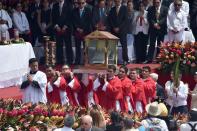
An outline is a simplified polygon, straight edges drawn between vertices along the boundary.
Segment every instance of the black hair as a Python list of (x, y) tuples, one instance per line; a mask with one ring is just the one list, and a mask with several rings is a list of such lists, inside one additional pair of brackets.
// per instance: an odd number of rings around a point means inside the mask
[(128, 71), (128, 68), (127, 67), (123, 65), (124, 66), (119, 67), (123, 69), (124, 69), (124, 70), (127, 75)]
[(37, 62), (39, 61), (35, 58), (31, 58), (30, 60), (29, 58), (29, 65), (33, 63)]
[(108, 69), (112, 69), (115, 73), (116, 71), (116, 66), (114, 65), (108, 65)]
[(146, 69), (150, 72), (151, 72), (151, 68), (149, 66), (146, 66), (142, 67), (142, 69)]

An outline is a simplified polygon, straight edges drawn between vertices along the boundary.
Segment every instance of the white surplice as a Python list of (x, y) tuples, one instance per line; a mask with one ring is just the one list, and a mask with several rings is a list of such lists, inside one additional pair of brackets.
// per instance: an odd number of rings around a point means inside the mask
[[(4, 33), (6, 34), (6, 40), (9, 40), (9, 34), (8, 29), (12, 27), (12, 21), (8, 13), (6, 13), (8, 12), (2, 9), (0, 11), (0, 19), (8, 21), (7, 22), (7, 24), (0, 24), (0, 34), (1, 32), (0, 36), (3, 32)], [(0, 39), (1, 41), (1, 36)]]
[[(24, 89), (22, 89), (23, 95), (23, 101), (24, 103), (31, 102), (34, 104), (39, 102), (46, 103), (47, 103), (46, 91), (47, 79), (46, 74), (40, 71), (37, 71), (36, 74), (32, 75), (34, 81), (37, 81), (40, 87), (40, 88), (33, 87), (31, 84), (27, 87)], [(22, 83), (23, 82), (27, 80), (27, 76), (26, 74), (23, 78), (23, 79)]]

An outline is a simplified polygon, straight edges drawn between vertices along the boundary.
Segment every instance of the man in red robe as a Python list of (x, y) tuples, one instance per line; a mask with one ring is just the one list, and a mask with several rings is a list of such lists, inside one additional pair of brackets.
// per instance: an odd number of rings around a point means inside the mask
[(123, 109), (124, 107), (123, 111), (127, 112), (130, 111), (128, 112), (133, 112), (134, 107), (134, 103), (132, 93), (132, 91), (134, 87), (132, 85), (132, 81), (127, 77), (128, 69), (126, 66), (121, 66), (119, 69), (119, 77), (122, 83), (123, 97), (123, 104), (124, 102)]
[(74, 77), (73, 73), (68, 65), (63, 65), (62, 68), (62, 75), (66, 81), (67, 85), (66, 84), (67, 88), (66, 88), (68, 99), (69, 97), (69, 103), (73, 106), (79, 106), (80, 104), (78, 98), (79, 100), (78, 95), (78, 94), (81, 88), (80, 84), (77, 78), (75, 77)]
[(156, 95), (156, 86), (154, 80), (150, 77), (151, 69), (149, 66), (146, 66), (142, 68), (142, 77), (144, 81), (145, 85), (145, 86), (144, 88), (146, 97), (147, 103), (151, 103), (152, 99), (153, 101)]
[(95, 98), (94, 96), (95, 94), (93, 90), (93, 86), (94, 76), (87, 73), (82, 73), (84, 74), (80, 74), (80, 80), (79, 78), (81, 87), (79, 98), (80, 96), (80, 105), (86, 107), (92, 107), (92, 105), (96, 104), (94, 98)]
[(122, 86), (121, 82), (119, 78), (115, 76), (116, 67), (113, 65), (109, 65), (108, 67), (107, 74), (107, 78), (104, 74), (98, 76), (100, 77), (94, 81), (94, 90), (96, 91), (97, 99), (98, 104), (105, 108), (107, 110), (115, 109), (117, 111), (122, 111), (120, 110), (124, 108), (123, 107), (122, 98), (123, 100)]
[(48, 80), (47, 89), (47, 96), (48, 102), (53, 103), (58, 103), (64, 105), (69, 103), (69, 100), (67, 96), (66, 89), (66, 82), (64, 78), (60, 76), (60, 73), (54, 70), (52, 66), (48, 66), (46, 69), (47, 76)]
[(132, 84), (134, 88), (132, 88), (132, 93), (135, 107), (135, 111), (139, 112), (143, 112), (145, 109), (146, 103), (147, 105), (146, 101), (144, 89), (144, 84), (143, 80), (139, 77), (139, 74), (137, 69), (131, 69), (130, 72), (129, 77), (131, 78), (132, 82)]

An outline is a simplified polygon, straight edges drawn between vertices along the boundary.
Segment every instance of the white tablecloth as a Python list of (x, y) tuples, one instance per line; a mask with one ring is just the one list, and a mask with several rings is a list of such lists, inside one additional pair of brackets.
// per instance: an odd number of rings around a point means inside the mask
[(35, 55), (32, 47), (30, 43), (25, 43), (27, 44), (20, 44), (4, 45), (0, 45), (0, 88), (8, 87), (11, 86), (19, 84), (20, 80), (20, 79), (29, 69), (28, 62), (30, 58), (35, 58)]

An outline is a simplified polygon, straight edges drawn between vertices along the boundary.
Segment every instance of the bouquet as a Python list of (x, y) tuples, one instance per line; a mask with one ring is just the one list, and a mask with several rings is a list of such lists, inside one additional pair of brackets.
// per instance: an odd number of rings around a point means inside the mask
[(190, 71), (191, 68), (196, 68), (197, 62), (197, 42), (191, 43), (184, 43), (186, 44), (179, 43), (173, 42), (175, 43), (162, 43), (160, 47), (160, 53), (158, 55), (157, 60), (161, 65), (161, 69), (163, 70), (167, 69), (171, 70), (176, 64), (174, 64), (178, 62), (179, 67), (184, 71), (185, 69), (185, 73), (189, 73), (187, 72)]

